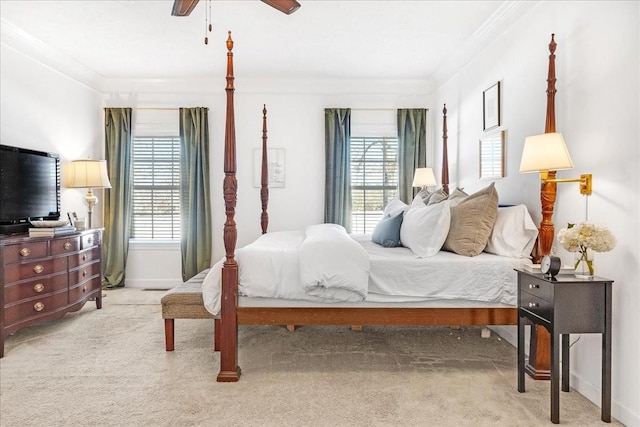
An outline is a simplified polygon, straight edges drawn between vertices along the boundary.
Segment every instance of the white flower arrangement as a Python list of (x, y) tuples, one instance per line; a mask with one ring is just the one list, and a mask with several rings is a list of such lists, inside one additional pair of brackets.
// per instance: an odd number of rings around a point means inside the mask
[(582, 222), (575, 224), (568, 224), (567, 228), (561, 229), (558, 234), (558, 241), (564, 248), (570, 252), (582, 252), (588, 248), (598, 252), (606, 252), (612, 250), (616, 244), (616, 239), (606, 227), (600, 226), (587, 222)]
[(581, 261), (585, 262), (589, 270), (590, 276), (594, 274), (593, 260), (589, 254), (588, 249), (598, 252), (606, 252), (612, 250), (616, 244), (616, 240), (612, 233), (605, 227), (596, 225), (588, 222), (581, 222), (576, 224), (569, 223), (567, 227), (560, 230), (557, 236), (558, 241), (564, 248), (570, 252), (579, 252), (580, 256), (576, 258), (576, 269)]

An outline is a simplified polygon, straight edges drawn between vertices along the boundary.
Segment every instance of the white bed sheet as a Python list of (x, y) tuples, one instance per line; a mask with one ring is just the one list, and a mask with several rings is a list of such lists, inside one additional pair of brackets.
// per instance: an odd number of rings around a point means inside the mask
[(527, 259), (505, 257), (486, 253), (473, 257), (462, 256), (449, 252), (441, 251), (434, 256), (425, 258), (416, 258), (410, 249), (402, 247), (386, 248), (371, 242), (370, 235), (352, 235), (365, 249), (369, 255), (371, 267), (369, 281), (369, 290), (366, 302), (408, 302), (420, 300), (461, 300), (497, 303), (515, 306), (517, 299), (517, 275), (513, 269), (532, 262)]
[[(370, 256), (370, 272), (367, 297), (364, 302), (352, 303), (321, 302), (305, 293), (299, 279), (298, 249), (304, 239), (304, 231), (268, 233), (252, 244), (250, 251), (245, 247), (235, 251), (239, 267), (239, 305), (244, 306), (375, 306), (379, 303), (405, 304), (421, 306), (515, 306), (517, 297), (515, 269), (531, 261), (527, 259), (511, 258), (484, 253), (473, 258), (442, 251), (432, 257), (418, 259), (408, 248), (384, 248), (372, 242), (369, 235), (351, 235), (362, 246)], [(212, 269), (203, 282), (203, 295), (205, 306), (214, 316), (220, 313), (220, 290), (222, 259)]]

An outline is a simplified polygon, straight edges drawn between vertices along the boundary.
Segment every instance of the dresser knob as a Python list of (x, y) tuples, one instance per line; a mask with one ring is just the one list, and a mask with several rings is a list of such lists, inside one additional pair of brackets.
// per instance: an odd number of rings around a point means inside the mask
[(539, 306), (539, 304), (537, 303), (530, 303), (527, 305), (531, 308), (535, 308)]
[(87, 258), (86, 254), (83, 254), (82, 257), (82, 261), (86, 261), (87, 259)]
[(45, 305), (41, 302), (36, 302), (33, 307), (35, 311), (39, 312), (42, 311), (45, 307)]
[(44, 271), (44, 267), (41, 265), (39, 264), (33, 267), (33, 271), (37, 274), (39, 274), (43, 272)]
[(41, 283), (36, 283), (33, 288), (36, 293), (41, 293), (45, 288), (45, 286)]
[(20, 249), (19, 253), (22, 257), (26, 257), (30, 255), (31, 254), (31, 250), (30, 249), (25, 247), (25, 248)]
[(537, 284), (529, 284), (529, 289), (538, 289), (539, 287), (539, 285)]
[(63, 247), (65, 250), (69, 250), (73, 247), (72, 246), (71, 242), (68, 241), (64, 243)]
[(82, 276), (85, 277), (86, 277), (87, 273), (86, 270), (83, 270), (82, 272)]
[(87, 240), (88, 245), (91, 245), (93, 242), (92, 236), (91, 238), (90, 236)]
[(82, 289), (83, 293), (87, 291), (86, 285), (85, 287), (84, 285)]

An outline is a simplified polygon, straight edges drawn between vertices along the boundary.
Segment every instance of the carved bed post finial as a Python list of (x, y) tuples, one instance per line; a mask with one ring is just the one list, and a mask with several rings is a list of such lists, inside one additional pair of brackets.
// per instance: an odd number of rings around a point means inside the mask
[(260, 190), (262, 208), (261, 221), (262, 234), (266, 234), (268, 226), (268, 215), (267, 211), (269, 191), (268, 186), (268, 161), (267, 138), (267, 114), (266, 103), (263, 106), (263, 119), (262, 142), (262, 153), (261, 176), (261, 192)]
[(226, 221), (224, 225), (224, 243), (226, 255), (222, 270), (222, 281), (220, 350), (220, 371), (217, 377), (218, 382), (233, 382), (238, 381), (240, 374), (240, 369), (237, 365), (237, 348), (238, 332), (236, 311), (238, 287), (238, 266), (234, 257), (237, 238), (236, 224), (234, 219), (237, 196), (236, 163), (236, 143), (234, 109), (233, 43), (230, 30), (226, 44), (228, 50), (227, 54), (226, 97), (226, 114), (225, 135), (223, 195), (225, 204)]
[(448, 188), (449, 181), (448, 158), (448, 147), (447, 122), (447, 113), (446, 102), (443, 108), (443, 133), (442, 137), (443, 141), (443, 146), (442, 169), (441, 176), (442, 186), (445, 193), (449, 195), (449, 186)]

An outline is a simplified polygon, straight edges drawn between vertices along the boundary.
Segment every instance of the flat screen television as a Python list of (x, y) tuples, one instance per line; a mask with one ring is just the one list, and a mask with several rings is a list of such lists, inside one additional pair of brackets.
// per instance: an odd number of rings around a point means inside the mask
[(18, 233), (27, 231), (30, 220), (58, 220), (60, 216), (60, 185), (61, 181), (60, 160), (57, 154), (4, 145), (0, 145), (0, 234), (7, 234)]

